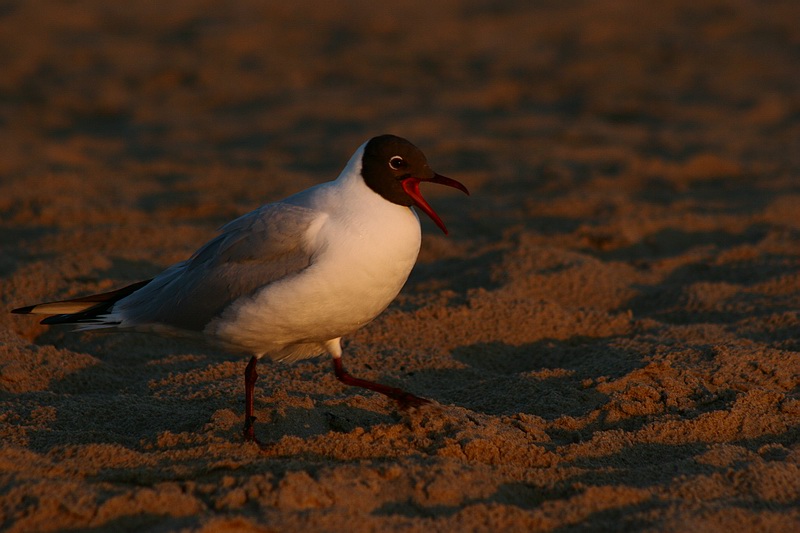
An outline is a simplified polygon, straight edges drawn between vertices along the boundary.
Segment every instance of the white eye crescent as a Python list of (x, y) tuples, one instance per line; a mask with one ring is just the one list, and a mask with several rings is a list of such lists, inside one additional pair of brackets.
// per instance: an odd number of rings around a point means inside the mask
[(400, 156), (392, 156), (389, 161), (389, 166), (394, 170), (399, 170), (406, 167), (406, 161)]

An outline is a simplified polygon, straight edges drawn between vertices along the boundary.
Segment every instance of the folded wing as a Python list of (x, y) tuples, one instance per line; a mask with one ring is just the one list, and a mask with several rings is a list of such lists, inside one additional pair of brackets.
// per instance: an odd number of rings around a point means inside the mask
[(314, 242), (316, 233), (326, 216), (305, 207), (283, 203), (266, 205), (227, 224), (220, 229), (220, 234), (203, 246), (188, 260), (175, 264), (151, 280), (143, 281), (109, 293), (14, 309), (18, 313), (57, 314), (42, 321), (47, 324), (79, 324), (85, 329), (112, 327), (133, 327), (151, 324), (160, 324), (186, 330), (199, 331), (236, 299), (247, 296), (267, 285), (294, 275), (310, 266), (314, 259)]

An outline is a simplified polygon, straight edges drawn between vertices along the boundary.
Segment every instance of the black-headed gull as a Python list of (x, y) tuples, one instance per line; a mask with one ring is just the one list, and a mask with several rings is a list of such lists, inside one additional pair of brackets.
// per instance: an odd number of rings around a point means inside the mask
[(351, 376), (342, 366), (341, 338), (367, 324), (383, 311), (399, 293), (417, 259), (421, 241), (420, 221), (411, 206), (421, 209), (447, 234), (444, 224), (420, 193), (420, 182), (440, 183), (470, 193), (462, 183), (435, 173), (420, 150), (405, 139), (390, 135), (376, 136), (358, 148), (336, 180), (320, 184), (284, 199), (261, 207), (221, 227), (220, 233), (185, 261), (173, 265), (151, 280), (139, 282), (109, 293), (13, 309), (14, 313), (48, 314), (42, 324), (74, 324), (81, 330), (112, 328), (194, 336), (252, 356), (245, 372), (246, 409), (243, 433), (245, 440), (258, 442), (254, 434), (253, 396), (257, 362), (263, 355), (279, 361), (293, 361), (328, 353), (332, 356), (336, 377), (344, 383), (380, 392), (406, 406), (418, 406), (428, 401), (402, 390)]

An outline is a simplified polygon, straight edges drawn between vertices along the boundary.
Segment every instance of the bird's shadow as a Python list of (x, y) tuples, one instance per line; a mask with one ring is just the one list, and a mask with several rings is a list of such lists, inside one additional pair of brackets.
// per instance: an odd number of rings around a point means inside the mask
[(563, 340), (546, 339), (518, 346), (498, 342), (478, 343), (458, 348), (452, 353), (452, 358), (463, 364), (463, 368), (432, 369), (415, 372), (412, 378), (414, 390), (435, 391), (430, 395), (441, 403), (458, 405), (476, 412), (492, 415), (532, 414), (550, 420), (566, 415), (579, 417), (600, 406), (607, 400), (605, 395), (586, 385), (587, 381), (602, 376), (606, 379), (614, 379), (644, 365), (641, 357), (614, 346), (614, 338), (595, 338), (576, 337)]

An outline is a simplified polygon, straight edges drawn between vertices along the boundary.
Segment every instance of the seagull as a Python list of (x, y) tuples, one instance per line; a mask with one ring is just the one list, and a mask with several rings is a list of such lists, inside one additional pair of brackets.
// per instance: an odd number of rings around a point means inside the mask
[(392, 135), (379, 135), (360, 145), (337, 178), (249, 212), (221, 227), (217, 236), (198, 249), (189, 259), (172, 265), (154, 278), (101, 294), (16, 308), (12, 313), (49, 315), (40, 323), (75, 325), (77, 331), (109, 328), (197, 338), (251, 358), (244, 372), (245, 398), (244, 440), (261, 444), (255, 436), (254, 393), (257, 361), (265, 355), (273, 360), (291, 362), (328, 353), (332, 358), (335, 375), (342, 383), (375, 391), (396, 401), (403, 408), (418, 407), (430, 401), (403, 390), (352, 376), (343, 366), (341, 340), (377, 317), (397, 297), (417, 259), (421, 243), (421, 227), (414, 206), (429, 216), (446, 235), (446, 226), (421, 194), (420, 183), (437, 183), (470, 193), (462, 183), (433, 172), (424, 154), (408, 140)]

